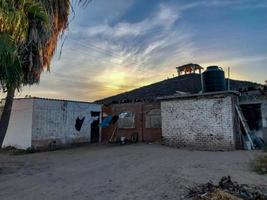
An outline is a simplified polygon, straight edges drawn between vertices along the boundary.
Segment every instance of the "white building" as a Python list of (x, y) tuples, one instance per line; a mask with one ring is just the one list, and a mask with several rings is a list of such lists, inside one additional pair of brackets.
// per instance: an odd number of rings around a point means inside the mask
[(184, 147), (203, 150), (232, 150), (241, 148), (241, 134), (239, 120), (235, 108), (238, 102), (238, 97), (236, 92), (232, 92), (220, 92), (189, 95), (176, 96), (161, 98), (162, 134), (163, 139), (166, 144), (171, 146)]
[(22, 98), (14, 100), (9, 124), (6, 136), (2, 147), (12, 146), (21, 149), (26, 149), (30, 147), (39, 148), (47, 148), (63, 146), (78, 143), (93, 143), (101, 141), (101, 129), (99, 129), (98, 125), (101, 119), (101, 105), (85, 102), (36, 98)]

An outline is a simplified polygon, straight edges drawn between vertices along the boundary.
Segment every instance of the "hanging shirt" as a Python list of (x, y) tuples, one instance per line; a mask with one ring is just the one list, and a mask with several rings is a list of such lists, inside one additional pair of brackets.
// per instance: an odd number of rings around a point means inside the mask
[(110, 114), (108, 117), (103, 120), (101, 124), (99, 124), (99, 127), (105, 127), (109, 126), (110, 123), (112, 119), (112, 117)]

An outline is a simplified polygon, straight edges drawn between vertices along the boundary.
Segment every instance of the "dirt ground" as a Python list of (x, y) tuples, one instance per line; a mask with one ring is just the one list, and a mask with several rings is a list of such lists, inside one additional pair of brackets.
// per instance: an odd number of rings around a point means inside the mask
[(182, 150), (154, 144), (136, 144), (138, 145), (114, 146), (91, 146), (72, 149), (15, 156), (4, 153), (0, 153), (0, 199), (3, 200), (62, 200), (130, 200), (140, 200), (183, 199), (182, 197), (185, 193), (185, 187), (190, 186), (196, 183), (205, 183), (210, 180), (217, 182), (222, 176), (229, 175), (240, 183), (256, 185), (267, 186), (267, 176), (258, 175), (250, 170), (249, 166), (249, 162), (258, 152), (246, 151), (224, 152), (211, 152)]

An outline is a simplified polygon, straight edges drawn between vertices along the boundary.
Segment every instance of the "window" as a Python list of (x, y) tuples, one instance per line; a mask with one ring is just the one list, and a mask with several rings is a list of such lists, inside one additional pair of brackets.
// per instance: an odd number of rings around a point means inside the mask
[(159, 109), (154, 109), (150, 110), (150, 111), (146, 113), (146, 128), (161, 128), (161, 110)]
[(125, 111), (127, 112), (124, 112), (128, 114), (123, 118), (120, 118), (118, 121), (118, 128), (135, 128), (135, 114), (132, 112)]

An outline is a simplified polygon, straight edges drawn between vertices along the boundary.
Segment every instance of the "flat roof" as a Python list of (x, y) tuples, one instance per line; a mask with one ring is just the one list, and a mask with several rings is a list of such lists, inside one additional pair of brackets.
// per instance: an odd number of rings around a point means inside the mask
[(200, 97), (219, 96), (226, 96), (233, 95), (240, 96), (241, 94), (240, 92), (232, 90), (228, 90), (226, 91), (210, 92), (205, 93), (191, 94), (176, 94), (168, 96), (159, 97), (156, 99), (162, 101), (166, 100), (181, 99), (195, 98)]
[[(64, 101), (69, 102), (80, 103), (93, 104), (97, 105), (101, 105), (101, 104), (90, 102), (82, 101), (74, 100), (58, 99), (49, 98), (39, 97), (27, 97), (23, 98), (14, 98), (14, 100), (21, 100), (36, 99), (42, 100), (55, 101)], [(4, 100), (3, 98), (2, 100)]]
[(180, 66), (176, 67), (176, 69), (183, 69), (189, 67), (198, 68), (205, 69), (203, 67), (198, 64), (190, 63)]

